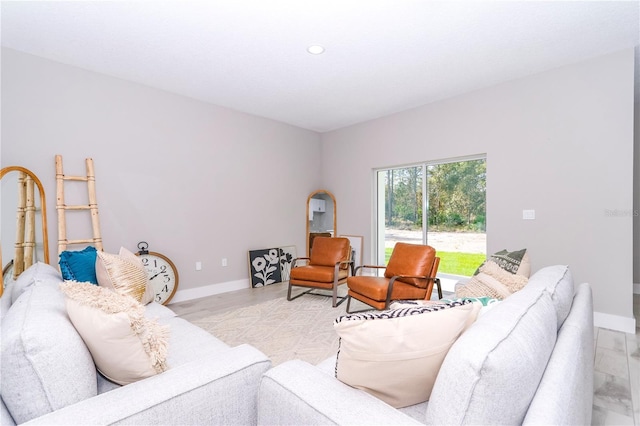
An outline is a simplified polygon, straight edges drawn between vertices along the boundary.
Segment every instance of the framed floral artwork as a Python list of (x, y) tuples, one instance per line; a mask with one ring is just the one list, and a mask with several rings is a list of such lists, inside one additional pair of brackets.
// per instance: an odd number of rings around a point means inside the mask
[(295, 246), (287, 246), (282, 247), (254, 250), (249, 251), (249, 266), (251, 286), (255, 288), (286, 281), (288, 282), (291, 265), (296, 256), (296, 250)]
[(280, 259), (281, 279), (283, 281), (289, 281), (291, 267), (293, 260), (297, 257), (296, 246), (287, 246), (285, 247), (279, 248)]

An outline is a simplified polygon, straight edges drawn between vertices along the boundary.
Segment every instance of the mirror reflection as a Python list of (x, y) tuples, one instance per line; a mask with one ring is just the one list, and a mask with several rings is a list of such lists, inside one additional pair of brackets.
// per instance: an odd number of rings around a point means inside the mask
[(307, 205), (307, 256), (309, 256), (313, 240), (316, 236), (326, 236), (333, 237), (337, 235), (336, 214), (336, 202), (333, 194), (325, 190), (319, 190), (312, 193), (308, 196)]
[(46, 216), (46, 204), (44, 192), (41, 182), (32, 172), (25, 168), (17, 166), (11, 166), (0, 169), (1, 218), (0, 239), (1, 243), (0, 262), (2, 266), (4, 283), (16, 278), (27, 268), (38, 261), (49, 262)]

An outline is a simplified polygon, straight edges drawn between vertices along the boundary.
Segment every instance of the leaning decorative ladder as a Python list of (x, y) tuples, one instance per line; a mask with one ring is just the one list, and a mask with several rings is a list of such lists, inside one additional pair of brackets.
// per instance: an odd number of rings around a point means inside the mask
[(35, 203), (34, 182), (32, 178), (23, 172), (19, 172), (18, 183), (18, 199), (15, 248), (15, 257), (13, 265), (13, 279), (15, 279), (25, 270), (33, 264), (35, 247), (35, 216), (36, 208)]
[[(92, 158), (86, 158), (86, 176), (67, 176), (63, 174), (62, 155), (56, 155), (55, 159), (56, 167), (56, 173), (57, 195), (56, 207), (58, 216), (58, 252), (59, 254), (66, 250), (68, 245), (81, 244), (93, 244), (97, 250), (103, 250), (100, 228), (95, 185), (95, 176)], [(93, 237), (89, 239), (68, 240), (66, 234), (66, 212), (70, 210), (90, 211), (91, 215), (91, 219), (93, 232)], [(66, 205), (64, 197), (64, 181), (80, 181), (87, 182), (89, 203), (86, 205)]]

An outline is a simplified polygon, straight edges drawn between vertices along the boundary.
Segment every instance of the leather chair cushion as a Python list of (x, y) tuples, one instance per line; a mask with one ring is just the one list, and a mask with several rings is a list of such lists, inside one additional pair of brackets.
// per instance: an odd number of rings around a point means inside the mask
[(314, 240), (310, 258), (310, 265), (329, 266), (334, 267), (336, 263), (348, 260), (349, 256), (350, 243), (347, 238), (316, 237)]
[[(429, 246), (403, 243), (396, 243), (390, 259), (385, 271), (385, 277), (390, 278), (394, 276), (401, 275), (429, 276), (436, 256), (436, 252), (434, 248)], [(406, 278), (400, 278), (399, 281), (409, 283), (421, 288), (426, 288), (429, 281), (425, 280)]]
[[(325, 266), (309, 265), (307, 266), (297, 267), (292, 269), (290, 273), (290, 279), (292, 282), (297, 281), (305, 281), (329, 283), (334, 283), (334, 274), (335, 266)], [(347, 277), (348, 270), (339, 270), (338, 279), (341, 280)]]
[[(389, 279), (382, 277), (360, 276), (348, 277), (348, 286), (351, 294), (355, 293), (363, 295), (370, 299), (380, 302), (386, 301)], [(395, 280), (391, 298), (392, 300), (411, 299), (421, 299), (425, 297), (426, 293), (426, 289), (422, 288), (418, 288), (410, 284), (408, 284)]]

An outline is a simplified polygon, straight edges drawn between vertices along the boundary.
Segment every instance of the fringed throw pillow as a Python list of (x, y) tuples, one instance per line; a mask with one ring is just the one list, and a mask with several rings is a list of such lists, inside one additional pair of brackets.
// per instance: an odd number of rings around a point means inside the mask
[(456, 287), (456, 297), (460, 298), (477, 297), (489, 297), (501, 300), (520, 290), (527, 284), (531, 269), (529, 257), (526, 249), (510, 252), (506, 250), (500, 251), (491, 255), (489, 259), (482, 264), (467, 283)]
[(144, 306), (129, 296), (122, 295), (105, 288), (85, 283), (67, 281), (59, 286), (67, 298), (66, 305), (69, 317), (91, 353), (98, 370), (108, 379), (118, 384), (125, 385), (149, 377), (167, 370), (166, 360), (168, 351), (169, 327), (160, 325), (157, 321), (144, 318)]

